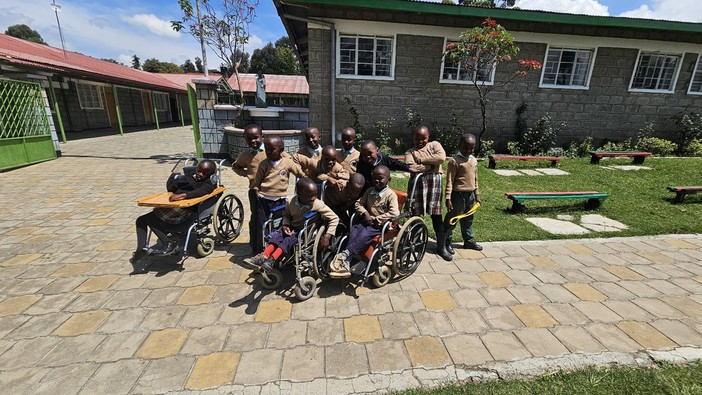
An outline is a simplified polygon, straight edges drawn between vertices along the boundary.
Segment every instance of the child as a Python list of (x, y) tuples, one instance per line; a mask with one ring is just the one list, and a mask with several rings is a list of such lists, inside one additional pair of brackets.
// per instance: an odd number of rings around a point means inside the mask
[(330, 265), (330, 278), (346, 278), (350, 276), (350, 265), (351, 257), (361, 255), (368, 247), (376, 235), (380, 234), (383, 224), (392, 218), (399, 216), (399, 207), (397, 195), (387, 186), (390, 179), (390, 169), (382, 164), (373, 169), (372, 176), (373, 188), (369, 188), (355, 204), (356, 213), (362, 217), (362, 221), (351, 228), (348, 243), (346, 249), (337, 255)]
[(322, 148), (319, 143), (320, 139), (320, 133), (318, 129), (314, 127), (309, 127), (303, 130), (305, 141), (305, 146), (301, 147), (300, 148), (297, 153), (304, 156), (311, 158), (317, 157), (321, 155)]
[(349, 173), (337, 162), (337, 150), (330, 145), (323, 148), (321, 157), (317, 158), (311, 158), (298, 154), (293, 155), (293, 160), (300, 165), (309, 178), (319, 185), (325, 181), (338, 190), (341, 190), (349, 177)]
[[(430, 132), (426, 126), (418, 126), (414, 131), (413, 135), (414, 147), (405, 153), (405, 162), (409, 165), (415, 165), (415, 173), (423, 173), (417, 182), (417, 189), (415, 193), (414, 208), (416, 213), (430, 215), (437, 239), (437, 254), (446, 261), (452, 261), (452, 255), (445, 250), (446, 236), (442, 218), (442, 164), (446, 158), (445, 151), (438, 141), (429, 142)], [(409, 181), (411, 186), (413, 182), (413, 176)]]
[[(444, 222), (448, 236), (445, 240), (447, 252), (453, 255), (454, 251), (451, 245), (451, 237), (455, 224), (450, 226), (450, 219), (471, 209), (474, 204), (480, 202), (477, 172), (477, 160), (472, 154), (476, 144), (476, 137), (472, 134), (464, 134), (461, 138), (459, 144), (459, 152), (449, 160), (447, 170), (447, 178), (445, 195), (446, 199), (447, 212)], [(461, 233), (464, 241), (463, 248), (481, 251), (483, 248), (476, 241), (472, 231), (473, 215), (460, 219)]]
[(350, 176), (348, 181), (341, 191), (334, 188), (329, 188), (324, 195), (324, 202), (336, 213), (339, 218), (341, 223), (348, 226), (351, 214), (355, 207), (355, 203), (360, 196), (365, 184), (365, 179), (360, 173), (353, 173)]
[(335, 233), (339, 220), (335, 213), (320, 200), (316, 199), (317, 191), (317, 186), (310, 178), (302, 177), (296, 184), (296, 194), (284, 211), (281, 230), (273, 232), (269, 238), (269, 244), (263, 252), (251, 258), (247, 258), (243, 261), (250, 265), (260, 266), (263, 270), (267, 272), (274, 268), (275, 264), (283, 256), (288, 256), (298, 240), (297, 234), (303, 227), (305, 220), (304, 215), (311, 211), (316, 211), (327, 221), (328, 225), (325, 234), (320, 243), (320, 247), (323, 251), (328, 248), (331, 236)]
[(337, 160), (344, 168), (348, 173), (355, 173), (361, 152), (355, 149), (356, 137), (356, 130), (350, 127), (342, 129), (341, 138), (342, 149), (337, 154)]
[(251, 186), (257, 193), (258, 198), (257, 223), (256, 229), (258, 244), (254, 253), (258, 253), (263, 249), (262, 240), (262, 231), (263, 225), (268, 218), (272, 208), (282, 204), (287, 204), (287, 199), (288, 179), (291, 172), (299, 178), (306, 176), (299, 166), (288, 156), (283, 156), (284, 144), (281, 138), (277, 137), (270, 137), (263, 140), (266, 154), (266, 159), (259, 163), (256, 175)]
[(258, 198), (257, 191), (252, 188), (254, 179), (260, 162), (266, 159), (266, 155), (263, 142), (263, 133), (261, 127), (256, 124), (250, 124), (245, 129), (244, 134), (247, 144), (250, 148), (240, 153), (232, 165), (233, 171), (238, 175), (248, 178), (249, 182), (248, 198), (250, 210), (249, 231), (249, 244), (254, 253), (262, 243), (258, 238), (257, 225)]
[(374, 140), (366, 140), (362, 143), (361, 148), (360, 159), (357, 166), (357, 172), (363, 175), (366, 181), (364, 188), (364, 192), (372, 186), (372, 172), (374, 168), (380, 165), (384, 165), (391, 170), (399, 170), (408, 172), (415, 169), (414, 168), (403, 162), (394, 159), (379, 152), (376, 144)]

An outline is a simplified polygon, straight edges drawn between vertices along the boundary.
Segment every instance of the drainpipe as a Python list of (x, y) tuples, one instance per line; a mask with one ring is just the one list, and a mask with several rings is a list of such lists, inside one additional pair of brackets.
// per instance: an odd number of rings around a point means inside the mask
[(330, 60), (331, 58), (330, 67), (331, 65), (330, 73), (331, 109), (330, 107), (331, 115), (331, 131), (332, 145), (337, 146), (336, 131), (336, 100), (335, 96), (336, 86), (336, 35), (335, 24), (331, 22), (310, 18), (301, 17), (288, 14), (284, 14), (283, 17), (294, 20), (302, 21), (302, 22), (319, 24), (330, 28)]

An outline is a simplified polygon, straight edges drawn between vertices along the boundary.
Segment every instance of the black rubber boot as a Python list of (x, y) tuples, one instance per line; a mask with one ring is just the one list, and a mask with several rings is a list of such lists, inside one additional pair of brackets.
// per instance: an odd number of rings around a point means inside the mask
[(451, 255), (455, 255), (455, 251), (452, 245), (451, 234), (447, 234), (446, 239), (445, 247), (447, 252)]
[(437, 236), (436, 252), (440, 257), (446, 261), (452, 261), (453, 257), (451, 254), (446, 251), (446, 234), (437, 232), (436, 236)]

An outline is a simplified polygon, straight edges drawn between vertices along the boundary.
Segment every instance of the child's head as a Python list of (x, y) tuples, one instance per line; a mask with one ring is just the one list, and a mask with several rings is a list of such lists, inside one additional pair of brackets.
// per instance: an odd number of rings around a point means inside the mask
[(337, 162), (337, 151), (333, 146), (329, 145), (323, 148), (322, 153), (322, 157), (321, 159), (324, 166), (327, 170), (331, 170), (335, 166)]
[(463, 134), (460, 139), (459, 146), (459, 150), (462, 155), (467, 156), (473, 152), (475, 148), (476, 142), (476, 138), (473, 134), (467, 133), (469, 134)]
[(259, 125), (255, 124), (251, 124), (245, 127), (244, 134), (246, 141), (250, 148), (254, 149), (258, 149), (263, 140), (263, 133), (262, 129)]
[(313, 149), (317, 149), (319, 146), (320, 137), (320, 133), (318, 129), (314, 127), (309, 127), (304, 130), (304, 136), (307, 146)]
[(282, 153), (284, 149), (284, 143), (280, 137), (275, 136), (273, 137), (269, 137), (264, 140), (264, 145), (267, 159), (274, 161), (280, 160)]
[(416, 149), (420, 149), (424, 147), (428, 144), (429, 140), (429, 134), (430, 136), (429, 129), (425, 126), (421, 125), (414, 129), (413, 137), (414, 145)]
[(382, 191), (388, 184), (390, 180), (390, 171), (388, 167), (383, 165), (379, 165), (373, 169), (372, 174), (372, 183), (376, 191)]
[(302, 177), (297, 181), (296, 186), (296, 192), (298, 199), (301, 204), (307, 204), (311, 205), (316, 199), (317, 195), (317, 186), (314, 181), (307, 177)]
[(206, 179), (210, 177), (216, 170), (216, 165), (214, 161), (210, 160), (202, 160), (197, 167), (193, 176), (196, 181), (201, 181)]
[(362, 192), (365, 185), (365, 178), (359, 173), (352, 173), (344, 189), (346, 194), (347, 199), (352, 201), (358, 199)]
[(341, 136), (341, 143), (344, 150), (348, 151), (352, 149), (355, 145), (356, 139), (356, 130), (350, 127), (342, 129)]
[(373, 165), (377, 159), (378, 151), (376, 143), (372, 140), (365, 140), (361, 146), (361, 159), (369, 165)]

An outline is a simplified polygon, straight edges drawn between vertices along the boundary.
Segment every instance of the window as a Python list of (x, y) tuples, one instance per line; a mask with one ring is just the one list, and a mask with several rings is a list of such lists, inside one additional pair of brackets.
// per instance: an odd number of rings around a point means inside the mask
[(702, 94), (702, 55), (698, 55), (698, 58), (696, 66), (692, 76), (690, 85), (687, 93), (696, 94)]
[(476, 68), (476, 62), (472, 61), (466, 63), (462, 61), (457, 63), (452, 62), (447, 56), (442, 65), (441, 78), (441, 82), (472, 83), (472, 81), (481, 82), (486, 85), (490, 85), (493, 84), (494, 72), (494, 68), (487, 65), (478, 65)]
[(78, 95), (80, 105), (81, 109), (103, 109), (102, 96), (101, 91), (102, 93), (101, 87), (97, 85), (78, 83), (76, 83), (76, 87)]
[(681, 55), (673, 55), (645, 52), (640, 52), (637, 63), (631, 82), (630, 89), (635, 90), (665, 92), (673, 92), (681, 59)]
[(153, 96), (154, 98), (154, 105), (157, 111), (167, 111), (168, 109), (168, 94), (166, 93), (159, 93), (155, 92)]
[(589, 85), (589, 81), (595, 56), (595, 50), (587, 49), (549, 48), (547, 51), (542, 72), (541, 83), (541, 87), (555, 87), (587, 89)]
[(378, 77), (393, 78), (393, 38), (389, 37), (363, 36), (349, 35), (339, 35), (339, 54), (338, 75), (343, 76)]

